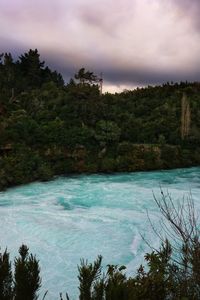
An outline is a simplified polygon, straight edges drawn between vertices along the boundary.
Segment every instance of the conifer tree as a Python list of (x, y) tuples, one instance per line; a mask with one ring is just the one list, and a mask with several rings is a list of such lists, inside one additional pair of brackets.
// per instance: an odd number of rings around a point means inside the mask
[(3, 300), (11, 300), (12, 298), (13, 291), (12, 288), (12, 281), (13, 281), (12, 277), (11, 264), (9, 258), (9, 254), (6, 249), (5, 251), (2, 255), (2, 253), (0, 253), (0, 299)]
[(15, 272), (14, 279), (15, 289), (14, 287), (15, 295), (15, 300), (34, 300), (38, 299), (37, 293), (41, 285), (40, 271), (38, 259), (37, 261), (36, 257), (31, 254), (29, 256), (29, 250), (27, 246), (23, 245), (22, 245), (19, 250), (20, 257), (16, 258), (15, 261)]

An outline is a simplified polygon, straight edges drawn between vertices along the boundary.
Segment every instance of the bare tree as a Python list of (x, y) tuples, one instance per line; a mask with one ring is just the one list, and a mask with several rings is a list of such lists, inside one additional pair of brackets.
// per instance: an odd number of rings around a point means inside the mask
[(181, 117), (181, 137), (183, 141), (188, 136), (190, 132), (191, 116), (190, 104), (185, 93), (184, 93), (182, 98), (181, 109), (182, 110)]

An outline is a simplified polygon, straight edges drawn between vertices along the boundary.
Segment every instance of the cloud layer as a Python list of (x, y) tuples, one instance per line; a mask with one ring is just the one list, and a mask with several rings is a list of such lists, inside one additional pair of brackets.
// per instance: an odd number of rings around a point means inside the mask
[(76, 70), (83, 66), (97, 73), (103, 72), (106, 89), (111, 91), (139, 86), (162, 83), (167, 81), (194, 80), (200, 80), (200, 23), (199, 19), (200, 7), (200, 0), (94, 0), (14, 0), (0, 0), (0, 37), (1, 41), (0, 52), (7, 51), (18, 54), (32, 48), (38, 48), (42, 56), (50, 66), (59, 70), (67, 80), (71, 77)]

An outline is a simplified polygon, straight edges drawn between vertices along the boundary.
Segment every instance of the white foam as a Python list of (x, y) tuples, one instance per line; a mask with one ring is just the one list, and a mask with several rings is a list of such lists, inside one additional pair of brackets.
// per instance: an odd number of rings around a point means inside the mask
[[(80, 262), (80, 257), (92, 261), (101, 253), (104, 258), (104, 266), (109, 263), (126, 265), (128, 274), (133, 273), (143, 261), (144, 253), (150, 250), (139, 234), (144, 234), (153, 247), (158, 247), (159, 241), (154, 235), (149, 225), (146, 214), (147, 208), (153, 222), (158, 226), (158, 212), (153, 200), (152, 189), (159, 198), (160, 193), (159, 185), (169, 189), (173, 198), (177, 199), (188, 191), (188, 183), (189, 181), (198, 209), (200, 205), (198, 199), (200, 188), (197, 178), (200, 178), (200, 168), (195, 168), (185, 172), (173, 171), (140, 173), (99, 176), (100, 175), (62, 178), (46, 183), (36, 183), (11, 189), (6, 192), (0, 193), (0, 218), (1, 238), (0, 242), (1, 248), (8, 247), (12, 257), (17, 254), (17, 250), (21, 243), (26, 243), (32, 251), (39, 258), (43, 277), (43, 288), (41, 294), (48, 289), (48, 299), (53, 300), (59, 298), (59, 292), (68, 292), (74, 300), (78, 292), (76, 288), (78, 284), (77, 275), (77, 266)], [(176, 177), (176, 180), (167, 179)]]

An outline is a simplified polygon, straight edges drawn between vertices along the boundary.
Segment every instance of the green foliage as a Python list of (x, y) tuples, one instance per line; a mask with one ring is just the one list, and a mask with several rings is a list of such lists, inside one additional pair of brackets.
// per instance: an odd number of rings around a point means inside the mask
[(105, 172), (111, 172), (116, 171), (116, 160), (114, 158), (106, 157), (101, 160), (101, 165), (99, 167), (100, 171)]
[(12, 285), (12, 277), (11, 264), (9, 258), (9, 254), (6, 249), (4, 253), (0, 253), (0, 299), (3, 300), (8, 300), (12, 299), (13, 294)]
[[(186, 299), (192, 299), (199, 300), (199, 270), (198, 266), (199, 256), (197, 260), (196, 254), (191, 256), (195, 259), (196, 273), (196, 278), (192, 275), (186, 277), (183, 273), (182, 266), (174, 263), (172, 256), (172, 247), (167, 239), (160, 249), (144, 256), (148, 266), (147, 270), (142, 266), (140, 266), (135, 277), (128, 278), (124, 272), (125, 268), (124, 266), (118, 267), (119, 266), (108, 265), (106, 275), (99, 271), (97, 277), (92, 277), (92, 283), (90, 286), (87, 280), (88, 276), (88, 272), (91, 276), (92, 269), (96, 265), (81, 264), (78, 271), (82, 274), (81, 279), (79, 275), (81, 289), (79, 290), (85, 292), (87, 296), (83, 298), (83, 294), (80, 294), (80, 299), (84, 300), (88, 299), (93, 300), (147, 300), (164, 300), (171, 299), (175, 300)], [(101, 266), (98, 264), (98, 270), (101, 270)]]
[(153, 252), (145, 256), (146, 262), (147, 260), (149, 268), (147, 272), (141, 265), (135, 277), (129, 279), (124, 272), (126, 267), (122, 266), (120, 267), (112, 265), (108, 265), (106, 274), (101, 273), (101, 260), (98, 258), (94, 265), (82, 262), (79, 268), (80, 294), (80, 300), (97, 300), (95, 299), (103, 300), (143, 300), (147, 299), (152, 300), (156, 299), (161, 300), (167, 299), (167, 298), (174, 289), (173, 274), (170, 263), (171, 253), (171, 247), (168, 241), (167, 241), (157, 253)]
[(29, 256), (29, 249), (24, 245), (22, 245), (19, 250), (20, 257), (15, 259), (15, 270), (14, 281), (15, 287), (14, 285), (15, 300), (34, 300), (38, 299), (37, 294), (37, 292), (41, 286), (40, 271), (39, 265), (37, 259), (31, 253)]
[[(100, 96), (99, 85), (101, 81), (94, 73), (82, 68), (75, 74), (75, 78), (65, 85), (61, 75), (45, 66), (37, 49), (22, 54), (16, 62), (10, 53), (0, 54), (0, 190), (12, 185), (24, 183), (35, 180), (46, 180), (51, 178), (55, 175), (72, 172), (101, 172), (146, 170), (190, 166), (200, 164), (199, 150), (200, 146), (200, 84), (194, 83), (166, 84), (162, 86), (149, 87), (113, 94), (106, 93)], [(190, 103), (191, 113), (191, 126), (189, 136), (182, 142), (181, 137), (181, 101), (183, 93), (187, 96)], [(85, 148), (85, 157), (77, 159), (74, 155), (78, 146)]]
[(96, 125), (96, 130), (95, 137), (98, 142), (102, 145), (111, 144), (119, 141), (121, 131), (120, 129), (115, 122), (110, 121), (100, 120)]
[(98, 264), (98, 277), (93, 277), (92, 284), (88, 286), (83, 284), (87, 279), (87, 273), (84, 272), (85, 269), (92, 271), (94, 266), (82, 263), (78, 271), (82, 274), (80, 283), (83, 290), (87, 286), (87, 292), (91, 300), (99, 299), (100, 300), (151, 300), (176, 300), (191, 299), (198, 300), (200, 296), (200, 250), (199, 229), (193, 201), (190, 197), (181, 203), (176, 207), (173, 202), (169, 194), (164, 194), (161, 190), (161, 199), (155, 199), (159, 209), (167, 223), (160, 223), (172, 239), (171, 243), (166, 239), (158, 250), (154, 250), (144, 256), (147, 263), (147, 267), (140, 266), (135, 276), (128, 278), (124, 272), (125, 266), (120, 267), (111, 265), (108, 265), (106, 274), (101, 272), (101, 266)]
[(79, 278), (80, 285), (79, 289), (80, 291), (80, 295), (79, 299), (82, 300), (91, 300), (93, 299), (92, 295), (97, 293), (96, 287), (98, 289), (98, 293), (101, 293), (101, 289), (99, 287), (99, 278), (101, 274), (101, 266), (102, 258), (100, 255), (93, 264), (88, 264), (88, 262), (83, 260), (82, 259), (80, 267), (78, 267), (79, 273), (78, 280)]
[(0, 300), (34, 300), (38, 299), (37, 293), (40, 288), (41, 284), (40, 272), (39, 263), (35, 256), (29, 254), (29, 250), (26, 245), (22, 245), (19, 250), (19, 257), (15, 258), (14, 265), (14, 276), (11, 269), (11, 263), (9, 259), (9, 254), (6, 249), (5, 253), (0, 253)]
[(97, 80), (97, 76), (92, 73), (94, 72), (85, 71), (85, 68), (81, 68), (78, 72), (75, 76), (74, 75), (75, 79), (79, 81), (79, 84), (86, 85), (93, 83), (96, 83), (98, 79)]
[(38, 166), (37, 175), (38, 173), (38, 178), (43, 181), (47, 181), (51, 179), (53, 176), (53, 171), (50, 166), (50, 165), (44, 162), (43, 162)]
[(160, 144), (162, 146), (166, 144), (166, 140), (164, 135), (160, 134), (158, 138), (158, 144)]

